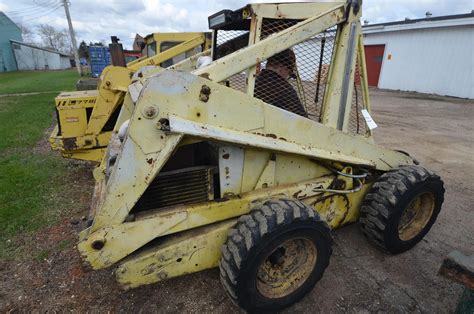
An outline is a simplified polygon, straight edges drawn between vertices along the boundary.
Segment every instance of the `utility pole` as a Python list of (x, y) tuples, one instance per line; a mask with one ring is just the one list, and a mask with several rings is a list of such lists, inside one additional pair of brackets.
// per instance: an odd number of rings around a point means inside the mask
[(71, 36), (71, 40), (73, 47), (75, 61), (77, 70), (78, 70), (79, 75), (83, 76), (82, 75), (82, 69), (80, 63), (79, 57), (77, 44), (73, 27), (68, 6), (69, 6), (68, 0), (62, 0), (68, 22), (70, 35)]

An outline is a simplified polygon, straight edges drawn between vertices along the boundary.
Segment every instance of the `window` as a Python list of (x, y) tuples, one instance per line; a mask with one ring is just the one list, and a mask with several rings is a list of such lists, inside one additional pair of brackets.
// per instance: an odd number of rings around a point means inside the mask
[(156, 42), (154, 42), (152, 43), (147, 45), (147, 57), (151, 57), (155, 55), (156, 55)]
[[(160, 66), (165, 68), (174, 65), (187, 58), (198, 53), (202, 52), (202, 50), (201, 46), (189, 50), (163, 62)], [(165, 51), (182, 43), (184, 42), (162, 42), (160, 46), (160, 50), (161, 52)]]

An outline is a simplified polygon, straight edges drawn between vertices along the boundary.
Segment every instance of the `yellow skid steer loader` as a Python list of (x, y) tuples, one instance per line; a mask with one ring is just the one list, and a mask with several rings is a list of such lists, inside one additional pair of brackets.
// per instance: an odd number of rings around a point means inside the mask
[(109, 66), (103, 70), (97, 90), (89, 91), (65, 92), (58, 95), (55, 100), (58, 122), (49, 139), (52, 149), (60, 151), (63, 157), (101, 162), (122, 105), (124, 97), (133, 74), (144, 67), (158, 65), (166, 67), (179, 62), (191, 56), (207, 51), (211, 47), (210, 33), (155, 33), (145, 37), (146, 56), (128, 63), (127, 67)]
[(375, 123), (370, 117), (370, 107), (360, 19), (361, 0), (333, 1), (308, 3), (251, 4), (237, 10), (224, 10), (209, 17), (209, 26), (213, 33), (212, 62), (191, 72), (180, 71), (182, 65), (167, 69), (156, 68), (133, 81), (126, 96), (127, 110), (122, 110), (118, 135), (109, 148), (104, 175), (97, 182), (100, 191), (91, 208), (92, 219), (88, 228), (81, 232), (78, 249), (85, 260), (95, 270), (114, 266), (117, 280), (125, 288), (131, 288), (218, 266), (222, 284), (230, 299), (248, 312), (275, 311), (291, 305), (306, 295), (321, 278), (329, 262), (332, 250), (331, 230), (359, 221), (362, 231), (371, 242), (385, 251), (395, 254), (409, 250), (421, 240), (435, 222), (444, 199), (444, 187), (440, 177), (421, 166), (408, 154), (375, 145), (372, 134)]

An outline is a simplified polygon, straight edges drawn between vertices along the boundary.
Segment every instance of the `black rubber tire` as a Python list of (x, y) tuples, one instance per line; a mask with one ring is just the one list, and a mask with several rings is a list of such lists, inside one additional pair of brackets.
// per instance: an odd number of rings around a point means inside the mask
[[(329, 227), (311, 207), (298, 200), (278, 199), (280, 200), (269, 200), (251, 211), (248, 215), (241, 216), (235, 226), (231, 228), (226, 242), (222, 248), (222, 257), (219, 264), (221, 281), (227, 293), (234, 303), (249, 312), (261, 312), (278, 311), (295, 303), (305, 296), (321, 278), (328, 264), (332, 250), (332, 239)], [(310, 272), (306, 279), (299, 288), (285, 296), (277, 298), (268, 298), (261, 294), (257, 288), (257, 271), (266, 256), (285, 241), (294, 238), (304, 237), (312, 242), (317, 250), (317, 256), (314, 268)]]
[[(415, 246), (428, 232), (436, 220), (444, 200), (444, 193), (445, 191), (443, 183), (439, 176), (420, 166), (406, 166), (387, 172), (380, 176), (367, 195), (361, 207), (360, 226), (363, 233), (368, 239), (373, 244), (385, 251), (394, 254), (405, 252)], [(434, 208), (432, 214), (427, 223), (414, 238), (405, 241), (399, 238), (398, 228), (403, 211), (415, 197), (426, 192), (432, 192), (434, 196)]]

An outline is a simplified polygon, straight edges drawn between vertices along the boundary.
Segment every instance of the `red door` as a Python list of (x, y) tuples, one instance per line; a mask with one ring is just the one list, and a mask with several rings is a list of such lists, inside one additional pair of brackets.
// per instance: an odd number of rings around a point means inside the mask
[(384, 55), (385, 45), (365, 45), (365, 53), (367, 69), (368, 77), (368, 85), (373, 87), (377, 87), (378, 85), (382, 64)]

